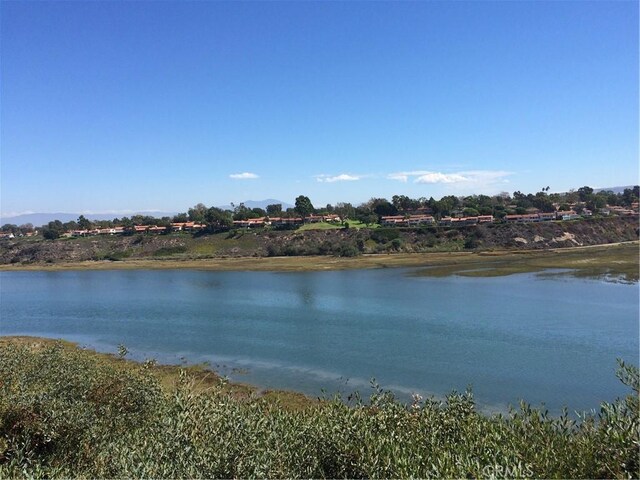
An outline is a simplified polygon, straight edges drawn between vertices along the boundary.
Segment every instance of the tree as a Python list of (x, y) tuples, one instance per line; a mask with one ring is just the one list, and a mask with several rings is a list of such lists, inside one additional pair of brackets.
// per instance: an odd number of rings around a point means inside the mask
[(208, 208), (204, 204), (198, 203), (193, 207), (188, 210), (188, 216), (190, 221), (201, 223), (205, 221), (205, 214)]
[(58, 220), (50, 221), (47, 226), (43, 230), (43, 235), (45, 239), (53, 240), (59, 238), (64, 231), (62, 222)]
[(592, 196), (586, 201), (587, 208), (593, 212), (596, 212), (606, 206), (606, 196), (597, 194)]
[(5, 224), (0, 228), (0, 232), (1, 231), (5, 233), (13, 233), (14, 235), (18, 233), (19, 229), (18, 225), (12, 224)]
[(34, 228), (32, 223), (25, 223), (27, 224), (20, 225), (19, 228), (20, 233), (24, 235), (26, 234), (34, 231)]
[(362, 204), (355, 209), (354, 215), (355, 219), (367, 225), (370, 225), (378, 222), (378, 216), (371, 208), (369, 204)]
[(206, 211), (205, 216), (205, 221), (209, 230), (212, 231), (216, 231), (222, 229), (226, 229), (232, 225), (232, 217), (231, 212), (222, 210), (215, 207), (211, 207)]
[(405, 195), (394, 195), (392, 198), (392, 204), (397, 210), (404, 211), (414, 210), (420, 207), (420, 201), (412, 199)]
[(624, 206), (630, 207), (632, 203), (638, 201), (639, 187), (634, 185), (633, 189), (625, 188), (621, 196), (622, 197), (621, 202)]
[(235, 206), (233, 214), (233, 220), (246, 220), (252, 218), (256, 218), (260, 216), (265, 216), (258, 214), (254, 211), (245, 206), (244, 203), (240, 203), (238, 206)]
[(188, 222), (188, 217), (187, 213), (180, 213), (176, 215), (175, 215), (172, 220), (173, 223), (184, 223)]
[(341, 203), (336, 204), (334, 211), (342, 220), (355, 218), (355, 208), (349, 203)]
[(369, 200), (368, 205), (373, 212), (380, 217), (383, 216), (392, 216), (398, 214), (398, 209), (391, 203), (385, 198), (373, 198)]
[(78, 224), (74, 221), (70, 221), (63, 224), (63, 230), (65, 231), (69, 231), (76, 230), (79, 228)]
[(282, 204), (269, 204), (271, 205), (267, 205), (266, 209), (267, 215), (276, 217), (281, 215), (282, 213)]
[(295, 203), (295, 210), (301, 217), (305, 218), (309, 215), (314, 212), (314, 208), (309, 198), (303, 195), (301, 195), (296, 198)]
[(554, 212), (555, 208), (552, 203), (548, 195), (543, 191), (536, 193), (536, 194), (532, 201), (533, 206), (543, 212)]
[(588, 201), (593, 193), (593, 188), (592, 188), (588, 186), (585, 186), (578, 189), (578, 193), (580, 200), (584, 202)]
[(88, 230), (92, 228), (92, 223), (82, 215), (80, 215), (77, 221), (78, 227), (79, 229), (84, 230)]
[(478, 210), (474, 208), (470, 207), (466, 207), (468, 208), (464, 208), (463, 213), (464, 216), (467, 217), (475, 217), (479, 215), (480, 214)]
[(170, 217), (166, 216), (161, 218), (154, 224), (157, 226), (168, 228), (168, 232), (169, 231), (171, 230), (167, 227), (170, 227), (171, 219)]

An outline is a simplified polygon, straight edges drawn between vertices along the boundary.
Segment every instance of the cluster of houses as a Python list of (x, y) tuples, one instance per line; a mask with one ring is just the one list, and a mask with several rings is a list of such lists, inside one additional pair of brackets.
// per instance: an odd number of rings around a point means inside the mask
[(513, 215), (505, 215), (504, 220), (509, 223), (529, 223), (558, 220), (572, 220), (581, 218), (585, 216), (591, 216), (592, 212), (588, 210), (583, 211), (582, 215), (577, 214), (573, 209), (568, 211), (558, 211), (549, 213), (543, 212), (529, 214)]
[(233, 226), (241, 228), (255, 228), (269, 226), (276, 227), (299, 226), (305, 223), (318, 223), (322, 222), (333, 223), (339, 223), (343, 220), (336, 214), (316, 215), (312, 214), (305, 218), (299, 217), (264, 217), (233, 221)]
[(24, 233), (18, 233), (17, 235), (13, 235), (15, 234), (11, 232), (0, 232), (0, 238), (7, 238), (12, 239), (16, 237), (16, 236), (21, 237), (29, 237), (36, 236), (39, 232), (36, 230)]
[[(497, 220), (491, 215), (484, 215), (465, 217), (444, 217), (438, 220), (433, 216), (423, 213), (408, 215), (381, 216), (380, 224), (384, 226), (413, 227), (435, 225), (451, 227), (492, 223)], [(174, 222), (168, 226), (146, 225), (135, 225), (131, 227), (118, 226), (109, 228), (79, 229), (65, 232), (62, 237), (77, 237), (131, 233), (146, 233), (187, 232), (194, 233), (205, 229), (206, 225), (191, 221), (192, 222)], [(260, 228), (268, 226), (276, 228), (296, 227), (308, 223), (342, 223), (341, 217), (335, 214), (317, 215), (313, 214), (304, 218), (300, 217), (264, 217), (233, 221), (233, 228)], [(593, 212), (584, 208), (579, 215), (575, 210), (559, 211), (548, 213), (543, 212), (509, 215), (503, 216), (502, 221), (509, 223), (528, 223), (561, 220), (573, 220), (590, 216)], [(638, 215), (638, 202), (631, 204), (631, 209), (618, 206), (608, 206), (598, 211), (604, 215), (633, 216)], [(14, 233), (0, 232), (0, 238), (15, 238)], [(28, 232), (23, 236), (30, 236), (37, 235), (37, 231)]]
[(427, 215), (410, 215), (406, 216), (398, 215), (393, 216), (383, 216), (381, 219), (381, 226), (414, 226), (435, 225), (436, 223), (441, 226), (458, 226), (475, 225), (481, 223), (490, 223), (494, 221), (494, 217), (492, 215), (488, 215), (469, 217), (444, 217), (437, 221), (433, 216)]
[(106, 228), (84, 229), (79, 229), (66, 232), (61, 236), (66, 237), (78, 237), (104, 235), (109, 235), (129, 233), (166, 233), (169, 229), (173, 232), (178, 232), (182, 231), (189, 232), (196, 232), (205, 229), (206, 225), (195, 222), (182, 222), (180, 223), (172, 223), (168, 226), (146, 225), (135, 225), (129, 228), (121, 226)]
[(604, 209), (601, 209), (601, 213), (605, 215), (609, 215), (612, 213), (621, 216), (637, 215), (639, 206), (638, 202), (634, 202), (631, 206), (631, 209), (627, 209), (623, 207), (619, 206), (610, 206)]
[[(437, 221), (433, 216), (425, 215), (396, 215), (394, 216), (383, 216), (381, 219), (381, 225), (386, 226), (404, 226), (408, 227), (413, 226), (433, 225), (446, 226), (467, 226), (481, 224), (492, 223), (497, 220), (491, 215), (486, 215), (463, 217), (444, 217)], [(571, 220), (579, 218), (586, 215), (591, 215), (591, 212), (585, 211), (582, 215), (578, 215), (574, 210), (569, 211), (561, 211), (550, 213), (537, 213), (514, 215), (506, 215), (502, 220), (511, 223), (526, 223), (559, 220)]]

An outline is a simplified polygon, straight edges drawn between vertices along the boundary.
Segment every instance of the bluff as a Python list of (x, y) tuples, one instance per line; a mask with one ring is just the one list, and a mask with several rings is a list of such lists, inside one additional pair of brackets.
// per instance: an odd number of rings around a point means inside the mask
[(166, 258), (181, 259), (318, 255), (351, 256), (373, 253), (426, 253), (431, 252), (542, 249), (594, 245), (639, 240), (639, 223), (637, 217), (610, 217), (561, 222), (550, 222), (523, 224), (493, 224), (453, 228), (437, 227), (315, 230), (296, 231), (234, 230), (228, 232), (193, 236), (189, 234), (110, 236), (49, 240), (29, 238), (6, 239), (0, 240), (0, 264), (45, 264), (93, 260), (160, 259)]

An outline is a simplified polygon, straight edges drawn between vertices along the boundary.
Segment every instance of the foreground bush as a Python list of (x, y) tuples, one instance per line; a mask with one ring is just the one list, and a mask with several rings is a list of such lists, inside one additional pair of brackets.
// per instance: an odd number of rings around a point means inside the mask
[(503, 477), (622, 478), (639, 477), (639, 436), (638, 369), (621, 364), (619, 377), (634, 390), (631, 396), (611, 404), (603, 404), (598, 417), (586, 416), (576, 423), (565, 415), (555, 419), (526, 405), (508, 415), (488, 417), (476, 412), (471, 393), (451, 394), (444, 402), (415, 400), (414, 405), (401, 405), (388, 393), (377, 391), (366, 405), (359, 401), (352, 407), (337, 399), (296, 410), (264, 399), (237, 400), (221, 387), (201, 392), (193, 388), (185, 374), (172, 392), (162, 390), (149, 365), (136, 366), (103, 360), (80, 350), (70, 350), (58, 345), (36, 351), (11, 344), (0, 348), (0, 477), (152, 477), (156, 478), (271, 477), (341, 478), (386, 477)]

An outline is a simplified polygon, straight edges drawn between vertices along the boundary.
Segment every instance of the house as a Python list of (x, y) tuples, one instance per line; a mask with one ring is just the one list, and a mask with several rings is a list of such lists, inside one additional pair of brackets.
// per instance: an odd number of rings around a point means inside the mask
[(541, 212), (537, 214), (539, 215), (540, 221), (551, 221), (555, 220), (556, 217), (555, 212)]
[(540, 213), (536, 213), (532, 214), (527, 214), (505, 215), (504, 220), (510, 223), (530, 223), (539, 222), (543, 220), (543, 218)]
[(309, 216), (305, 218), (305, 222), (308, 223), (318, 223), (323, 221), (323, 216), (319, 215), (310, 214)]
[(188, 231), (197, 231), (206, 228), (206, 225), (197, 223), (193, 221), (189, 222), (174, 222), (170, 224), (171, 232)]
[(261, 218), (256, 218), (243, 220), (239, 220), (233, 221), (233, 226), (240, 228), (249, 228), (264, 227), (266, 223), (266, 217), (259, 217)]
[(478, 219), (478, 223), (491, 223), (495, 220), (494, 219), (493, 215), (482, 215), (477, 217)]
[(393, 216), (382, 216), (381, 219), (380, 224), (384, 226), (392, 226), (401, 225), (405, 222), (405, 217), (401, 215), (397, 215)]
[(121, 227), (112, 227), (114, 228), (109, 228), (99, 229), (99, 234), (104, 235), (113, 235), (119, 233), (123, 233), (125, 228)]
[(566, 211), (557, 211), (556, 214), (556, 219), (562, 220), (571, 219), (569, 218), (563, 218), (565, 217), (569, 217), (573, 215), (576, 215), (576, 212), (573, 210), (570, 210)]
[(435, 223), (435, 219), (433, 216), (421, 214), (416, 215), (409, 215), (408, 221), (409, 225), (416, 226), (427, 225), (431, 225)]
[(624, 207), (618, 206), (611, 206), (609, 208), (611, 212), (617, 215), (622, 216), (636, 215), (637, 214), (634, 210), (628, 209)]
[(476, 225), (479, 221), (477, 216), (473, 217), (463, 217), (459, 219), (462, 226)]
[(381, 225), (386, 226), (417, 226), (433, 224), (435, 223), (434, 217), (427, 215), (410, 215), (408, 216), (397, 215), (393, 216), (381, 216)]
[(283, 227), (301, 225), (304, 223), (302, 217), (271, 217), (270, 220), (271, 225), (275, 227)]

